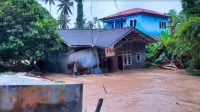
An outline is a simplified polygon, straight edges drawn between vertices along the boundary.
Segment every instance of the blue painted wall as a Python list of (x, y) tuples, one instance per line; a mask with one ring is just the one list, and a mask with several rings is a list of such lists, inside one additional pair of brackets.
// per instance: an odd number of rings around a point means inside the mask
[(163, 17), (154, 15), (146, 14), (134, 14), (134, 15), (121, 18), (117, 18), (105, 20), (102, 20), (102, 21), (104, 24), (104, 28), (108, 29), (115, 28), (123, 28), (121, 27), (122, 25), (120, 24), (123, 24), (123, 27), (130, 27), (130, 20), (132, 20), (136, 19), (137, 23), (136, 24), (136, 28), (146, 34), (150, 36), (161, 36), (161, 32), (163, 31), (167, 33), (168, 33), (168, 28), (160, 28), (159, 25), (161, 21), (164, 22), (166, 22), (166, 25), (169, 25), (169, 18), (167, 17)]

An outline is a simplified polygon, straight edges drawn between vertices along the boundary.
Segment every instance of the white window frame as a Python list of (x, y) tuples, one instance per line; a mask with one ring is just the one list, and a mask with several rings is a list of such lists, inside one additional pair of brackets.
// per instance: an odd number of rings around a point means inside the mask
[[(142, 60), (142, 58), (141, 53), (136, 53), (136, 62), (141, 62)], [(139, 59), (138, 61), (138, 54), (140, 58)]]
[(122, 52), (123, 60), (123, 66), (133, 65), (132, 64), (132, 56), (131, 51), (124, 51), (126, 52)]

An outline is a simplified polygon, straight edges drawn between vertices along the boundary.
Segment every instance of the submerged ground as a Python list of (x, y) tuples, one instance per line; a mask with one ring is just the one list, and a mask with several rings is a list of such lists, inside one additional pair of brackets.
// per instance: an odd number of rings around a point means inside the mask
[(200, 77), (189, 76), (183, 71), (156, 70), (150, 70), (142, 69), (140, 70), (135, 70), (106, 74), (100, 76), (92, 75), (87, 75), (75, 77), (67, 76), (59, 74), (54, 74), (48, 77), (59, 81), (72, 82), (80, 82), (84, 83), (83, 104), (83, 112), (94, 112), (97, 102), (99, 98), (104, 98), (104, 100), (101, 112), (200, 112)]

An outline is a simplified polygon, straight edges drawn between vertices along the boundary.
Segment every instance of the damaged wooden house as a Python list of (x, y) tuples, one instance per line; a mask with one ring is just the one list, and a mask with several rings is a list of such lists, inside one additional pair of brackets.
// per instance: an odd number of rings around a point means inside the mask
[(145, 66), (145, 57), (146, 52), (145, 47), (148, 43), (154, 41), (154, 39), (134, 28), (122, 28), (118, 29), (71, 29), (59, 30), (58, 33), (64, 38), (64, 42), (69, 48), (68, 52), (57, 57), (60, 60), (58, 65), (61, 71), (71, 74), (76, 73), (81, 74), (85, 74), (94, 73), (96, 74), (104, 72), (111, 72), (115, 71), (136, 68), (141, 68)]

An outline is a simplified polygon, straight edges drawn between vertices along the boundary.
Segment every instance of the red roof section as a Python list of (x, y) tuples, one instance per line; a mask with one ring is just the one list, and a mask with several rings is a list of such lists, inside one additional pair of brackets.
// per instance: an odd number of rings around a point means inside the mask
[(134, 14), (143, 13), (155, 15), (164, 17), (168, 17), (166, 14), (154, 11), (140, 8), (132, 8), (134, 9), (129, 9), (115, 14), (101, 18), (99, 19), (101, 20), (112, 19), (113, 18), (122, 17)]

